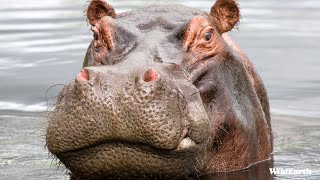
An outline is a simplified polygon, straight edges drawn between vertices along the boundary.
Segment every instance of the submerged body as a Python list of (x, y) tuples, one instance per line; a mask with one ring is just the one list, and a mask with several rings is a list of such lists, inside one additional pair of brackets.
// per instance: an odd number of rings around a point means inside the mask
[(76, 79), (60, 93), (55, 111), (50, 115), (47, 133), (47, 147), (71, 172), (73, 178), (85, 179), (126, 178), (178, 178), (196, 174), (240, 170), (256, 162), (268, 159), (272, 150), (272, 134), (267, 93), (261, 80), (247, 57), (226, 33), (239, 21), (239, 10), (234, 0), (218, 0), (209, 14), (199, 10), (179, 5), (165, 6), (151, 6), (146, 8), (117, 15), (110, 5), (100, 0), (92, 0), (87, 11), (88, 20), (92, 27), (94, 38), (88, 49), (83, 69)]

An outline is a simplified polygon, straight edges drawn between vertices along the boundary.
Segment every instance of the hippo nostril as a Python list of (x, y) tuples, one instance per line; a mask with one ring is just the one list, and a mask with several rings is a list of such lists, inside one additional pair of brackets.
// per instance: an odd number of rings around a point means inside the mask
[(152, 69), (151, 69), (147, 71), (146, 71), (144, 75), (144, 81), (147, 82), (154, 82), (158, 80), (159, 78), (159, 74), (156, 70)]
[(89, 79), (89, 74), (88, 70), (84, 69), (83, 68), (79, 74), (78, 74), (76, 79), (79, 81), (88, 81)]

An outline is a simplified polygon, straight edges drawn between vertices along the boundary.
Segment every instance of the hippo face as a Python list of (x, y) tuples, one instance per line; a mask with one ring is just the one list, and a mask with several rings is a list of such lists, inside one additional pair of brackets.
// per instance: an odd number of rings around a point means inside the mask
[(164, 178), (178, 178), (196, 174), (243, 169), (253, 163), (269, 158), (272, 151), (272, 136), (267, 95), (263, 83), (246, 56), (225, 33), (233, 28), (239, 20), (239, 10), (235, 0), (217, 0), (210, 13), (178, 5), (170, 6), (151, 6), (146, 8), (117, 15), (112, 7), (102, 0), (91, 0), (87, 12), (87, 17), (94, 35), (86, 55), (83, 68), (73, 83), (65, 87), (60, 94), (54, 111), (50, 114), (46, 138), (48, 148), (71, 172), (73, 178), (85, 179), (126, 178), (130, 177), (135, 178), (151, 177)]

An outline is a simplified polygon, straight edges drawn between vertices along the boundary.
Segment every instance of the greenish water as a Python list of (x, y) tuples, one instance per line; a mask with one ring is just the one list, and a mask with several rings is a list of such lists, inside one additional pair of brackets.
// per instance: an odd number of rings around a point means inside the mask
[[(63, 166), (58, 169), (56, 163), (45, 148), (44, 134), (46, 122), (44, 114), (32, 113), (47, 110), (46, 95), (48, 88), (55, 84), (64, 84), (73, 80), (80, 69), (85, 52), (92, 36), (83, 12), (88, 2), (77, 0), (52, 0), (48, 1), (34, 0), (25, 1), (19, 0), (2, 0), (0, 8), (0, 156), (0, 179), (69, 179)], [(242, 12), (242, 19), (238, 29), (230, 33), (252, 60), (266, 84), (270, 98), (275, 138), (274, 166), (278, 168), (311, 169), (312, 175), (277, 175), (274, 179), (320, 179), (320, 140), (320, 68), (319, 53), (320, 43), (320, 0), (272, 0), (268, 1), (248, 0), (239, 0)], [(118, 13), (152, 4), (169, 4), (176, 3), (198, 8), (209, 11), (214, 1), (204, 0), (195, 1), (163, 0), (144, 1), (138, 0), (114, 1), (107, 2), (114, 6)], [(228, 179), (271, 179), (267, 165), (258, 165), (246, 171), (222, 175), (218, 177)], [(48, 93), (49, 106), (53, 105), (57, 94), (62, 86), (53, 87)], [(207, 179), (213, 178), (208, 175)]]

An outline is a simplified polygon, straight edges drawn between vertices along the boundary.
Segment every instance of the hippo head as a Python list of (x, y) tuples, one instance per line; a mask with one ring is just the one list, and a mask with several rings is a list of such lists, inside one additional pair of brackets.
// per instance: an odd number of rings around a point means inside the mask
[(151, 6), (143, 9), (117, 14), (111, 6), (102, 0), (91, 0), (87, 12), (87, 17), (94, 35), (86, 55), (83, 68), (73, 83), (65, 87), (60, 94), (54, 111), (50, 113), (46, 139), (48, 149), (71, 171), (73, 179), (135, 178), (177, 178), (204, 173), (239, 170), (245, 168), (251, 164), (269, 158), (272, 151), (272, 136), (270, 123), (268, 99), (263, 83), (246, 56), (225, 33), (233, 28), (239, 21), (239, 10), (235, 0), (217, 0), (209, 13), (179, 5), (159, 6)]

